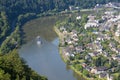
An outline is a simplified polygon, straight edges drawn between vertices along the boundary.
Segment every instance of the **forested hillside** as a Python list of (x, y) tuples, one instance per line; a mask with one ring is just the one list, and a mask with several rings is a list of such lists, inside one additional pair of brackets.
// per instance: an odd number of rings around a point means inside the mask
[(11, 14), (13, 18), (16, 14), (17, 15), (24, 13), (33, 12), (37, 13), (44, 12), (50, 10), (54, 10), (58, 11), (66, 9), (71, 5), (79, 6), (81, 8), (90, 8), (94, 6), (98, 3), (103, 4), (110, 2), (120, 2), (120, 0), (0, 0), (0, 10), (4, 10), (5, 11), (9, 14), (10, 14), (11, 17)]

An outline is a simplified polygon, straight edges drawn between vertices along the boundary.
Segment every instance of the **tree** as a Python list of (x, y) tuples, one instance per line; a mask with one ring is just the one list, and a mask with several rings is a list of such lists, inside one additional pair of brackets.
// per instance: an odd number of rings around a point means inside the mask
[(76, 64), (75, 67), (78, 71), (83, 72), (83, 68), (82, 65), (78, 64)]
[(120, 73), (117, 73), (119, 74), (115, 76), (114, 79), (115, 80), (120, 80)]
[(84, 69), (83, 72), (84, 75), (88, 77), (89, 77), (89, 72), (88, 71)]
[(4, 70), (0, 69), (0, 80), (12, 80), (10, 78), (11, 76), (7, 73), (4, 72)]

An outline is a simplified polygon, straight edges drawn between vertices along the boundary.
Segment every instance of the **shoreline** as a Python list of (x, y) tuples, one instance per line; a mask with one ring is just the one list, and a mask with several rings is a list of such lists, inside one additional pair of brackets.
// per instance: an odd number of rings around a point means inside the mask
[[(68, 65), (70, 68), (72, 70), (80, 76), (84, 78), (84, 80), (93, 80), (95, 79), (90, 79), (88, 78), (78, 71), (73, 67), (70, 65)], [(54, 30), (58, 36), (59, 40), (60, 41), (61, 41), (62, 37), (61, 33), (60, 32), (56, 26), (54, 26)], [(67, 63), (67, 61), (62, 54), (62, 48), (64, 47), (59, 47), (58, 45), (59, 49), (59, 53), (62, 59), (65, 63), (66, 65)], [(61, 42), (59, 42), (59, 43), (60, 43)]]

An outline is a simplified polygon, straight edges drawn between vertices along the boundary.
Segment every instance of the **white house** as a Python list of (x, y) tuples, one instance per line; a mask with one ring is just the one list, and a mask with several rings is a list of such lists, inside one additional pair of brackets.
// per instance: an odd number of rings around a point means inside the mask
[(84, 28), (86, 29), (90, 27), (98, 27), (99, 26), (98, 23), (87, 23)]
[(80, 20), (81, 18), (81, 16), (77, 16), (76, 19), (76, 20)]

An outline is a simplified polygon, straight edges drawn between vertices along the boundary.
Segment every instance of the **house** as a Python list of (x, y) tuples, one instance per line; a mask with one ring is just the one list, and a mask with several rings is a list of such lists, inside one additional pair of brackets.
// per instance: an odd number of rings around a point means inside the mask
[(71, 11), (75, 10), (79, 10), (79, 7), (69, 6), (69, 10)]
[(102, 8), (104, 6), (100, 4), (96, 4), (97, 5), (93, 8), (95, 9)]
[(112, 57), (113, 60), (116, 60), (117, 59), (115, 54), (113, 54)]
[(113, 77), (108, 74), (107, 75), (107, 80), (113, 80)]
[(111, 22), (107, 22), (103, 25), (103, 29), (106, 31), (109, 31), (112, 25)]
[(71, 51), (75, 51), (75, 49), (74, 45), (69, 45), (68, 47)]
[(91, 32), (94, 34), (98, 34), (100, 32), (95, 31)]
[(66, 31), (66, 28), (63, 26), (61, 26), (60, 29), (61, 32)]
[(91, 61), (91, 56), (90, 55), (86, 55), (85, 58), (86, 60)]
[(95, 51), (93, 53), (94, 56), (98, 56), (99, 54), (99, 52)]
[(73, 41), (69, 38), (68, 38), (64, 41), (68, 43), (66, 44), (70, 44), (69, 45), (73, 43)]
[(112, 42), (111, 41), (109, 45), (111, 49), (115, 49), (116, 48), (115, 43)]
[(76, 30), (72, 30), (71, 33), (71, 35), (77, 35), (78, 32)]
[(95, 52), (96, 51), (101, 53), (102, 51), (103, 46), (102, 46), (100, 42), (96, 41), (94, 45)]
[(104, 37), (104, 39), (110, 40), (111, 38), (109, 34), (105, 34)]
[(74, 42), (75, 40), (75, 42), (79, 41), (79, 40), (77, 36), (73, 36), (72, 38)]
[(92, 68), (91, 71), (91, 73), (98, 74), (105, 73), (107, 69), (106, 67), (102, 66), (100, 67)]
[(67, 35), (68, 32), (66, 30), (62, 32), (64, 33), (62, 34)]
[(76, 20), (80, 20), (81, 18), (81, 16), (77, 16), (76, 19)]
[(95, 16), (91, 14), (89, 15), (88, 16), (89, 21), (90, 20), (94, 20), (96, 16)]
[(106, 11), (105, 14), (108, 15), (112, 15), (116, 12), (112, 11)]
[(92, 57), (94, 57), (94, 54), (92, 53), (87, 53)]
[(109, 45), (112, 51), (116, 51), (114, 52), (119, 53), (117, 49), (115, 44), (114, 43), (110, 43)]
[(107, 73), (100, 73), (99, 76), (99, 78), (105, 78), (107, 75)]
[(84, 68), (88, 65), (86, 63), (82, 63), (82, 67)]
[(93, 48), (94, 50), (94, 46), (93, 43), (88, 43), (86, 46), (87, 48), (92, 50)]
[(76, 57), (75, 56), (73, 53), (69, 55), (72, 57)]
[(115, 36), (119, 37), (120, 36), (120, 32), (118, 31), (116, 31), (115, 34)]
[(98, 23), (94, 22), (87, 22), (89, 23), (85, 24), (84, 28), (86, 29), (92, 27), (98, 27), (100, 25)]
[(106, 4), (105, 7), (112, 7), (112, 8), (116, 7), (114, 3), (110, 2)]
[(69, 6), (69, 10), (72, 11), (74, 10), (74, 6)]
[(85, 68), (87, 71), (91, 71), (91, 67), (90, 66), (86, 66)]
[(104, 51), (103, 53), (105, 57), (108, 57), (108, 53)]
[(97, 72), (96, 68), (94, 67), (92, 67), (90, 72), (94, 74)]
[(70, 56), (70, 52), (69, 48), (66, 48), (62, 50), (62, 53), (66, 55), (66, 56)]
[(120, 48), (117, 49), (117, 50), (120, 55)]
[(120, 55), (116, 55), (117, 62), (118, 61), (120, 61)]
[(115, 36), (119, 37), (120, 35), (120, 24), (118, 24), (117, 31), (116, 29)]
[(94, 19), (96, 18), (95, 17), (97, 16), (89, 15), (88, 18), (89, 19), (87, 23), (85, 24), (84, 28), (86, 29), (92, 27), (98, 27), (99, 25), (99, 21)]
[(102, 24), (100, 28), (99, 26), (99, 30), (102, 31), (109, 31), (109, 29), (108, 25)]
[(105, 35), (99, 34), (98, 35), (97, 40), (99, 41), (103, 41), (105, 37), (103, 36)]
[(76, 52), (79, 53), (83, 51), (83, 47), (82, 46), (78, 46), (76, 47), (75, 48)]

